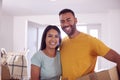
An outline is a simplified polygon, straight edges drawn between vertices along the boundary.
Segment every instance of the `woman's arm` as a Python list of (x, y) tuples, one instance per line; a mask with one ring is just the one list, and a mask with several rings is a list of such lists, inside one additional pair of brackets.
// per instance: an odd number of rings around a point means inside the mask
[(40, 67), (36, 66), (32, 64), (31, 65), (31, 80), (40, 80)]

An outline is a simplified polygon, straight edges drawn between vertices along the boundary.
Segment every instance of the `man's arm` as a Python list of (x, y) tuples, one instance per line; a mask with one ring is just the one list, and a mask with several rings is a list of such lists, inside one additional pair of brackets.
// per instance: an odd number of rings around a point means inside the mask
[(120, 79), (120, 54), (119, 54), (113, 50), (111, 48), (106, 55), (103, 57), (111, 61), (116, 63), (117, 65), (118, 73)]

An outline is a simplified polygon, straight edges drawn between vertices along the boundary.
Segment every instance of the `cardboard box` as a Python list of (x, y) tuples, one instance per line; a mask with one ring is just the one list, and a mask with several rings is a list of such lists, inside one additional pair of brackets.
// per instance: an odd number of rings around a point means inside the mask
[(91, 73), (82, 77), (81, 77), (76, 80), (119, 80), (118, 77), (118, 75), (116, 66), (108, 70), (104, 70), (99, 72), (93, 73)]

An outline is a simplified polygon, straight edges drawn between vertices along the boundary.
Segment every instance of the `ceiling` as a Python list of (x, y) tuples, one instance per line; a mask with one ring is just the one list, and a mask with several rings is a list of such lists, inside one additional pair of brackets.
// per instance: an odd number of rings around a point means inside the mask
[(15, 16), (26, 16), (41, 15), (48, 15), (52, 14), (57, 15), (61, 9), (65, 8), (69, 8), (74, 10), (77, 14), (80, 13), (103, 13), (108, 11), (112, 9), (120, 9), (120, 0), (58, 0), (54, 1), (46, 0), (3, 0), (2, 3), (2, 9), (3, 13), (4, 13)]

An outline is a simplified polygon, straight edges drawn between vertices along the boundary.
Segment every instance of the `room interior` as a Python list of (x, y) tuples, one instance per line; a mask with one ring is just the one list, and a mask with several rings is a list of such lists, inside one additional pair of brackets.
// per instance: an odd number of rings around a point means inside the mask
[[(93, 25), (97, 25), (96, 28), (101, 31), (99, 31), (99, 39), (101, 40), (107, 45), (118, 52), (119, 54), (120, 52), (120, 42), (119, 44), (120, 38), (119, 36), (120, 32), (120, 0), (98, 0), (94, 1), (86, 0), (75, 0), (77, 1), (71, 0), (72, 1), (64, 0), (59, 0), (54, 1), (46, 0), (11, 0), (1, 0), (0, 3), (0, 49), (3, 48), (4, 48), (9, 52), (17, 52), (30, 50), (27, 56), (28, 61), (29, 61), (31, 56), (33, 55), (35, 51), (39, 50), (40, 44), (41, 35), (37, 36), (38, 32), (41, 34), (46, 25), (50, 24), (54, 24), (59, 26), (59, 18), (58, 14), (60, 10), (64, 8), (68, 8), (73, 9), (76, 14), (78, 21), (77, 25), (90, 27), (89, 26), (93, 27)], [(103, 69), (110, 68), (116, 64), (112, 63), (100, 58), (98, 61), (100, 63), (96, 65), (98, 70)], [(28, 71), (29, 70), (31, 68), (29, 67)], [(27, 72), (29, 73), (30, 71)], [(29, 63), (30, 66), (30, 62)]]

